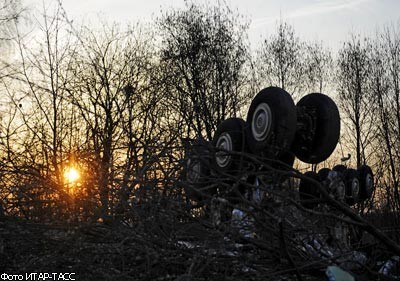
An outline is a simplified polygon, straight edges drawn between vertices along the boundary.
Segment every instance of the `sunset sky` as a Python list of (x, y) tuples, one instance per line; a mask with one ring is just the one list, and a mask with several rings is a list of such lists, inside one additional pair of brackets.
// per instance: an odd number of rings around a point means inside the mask
[[(354, 32), (369, 35), (373, 34), (377, 28), (387, 24), (398, 24), (400, 17), (400, 0), (280, 0), (226, 0), (229, 5), (247, 17), (251, 22), (249, 33), (251, 43), (255, 48), (262, 38), (267, 36), (273, 32), (277, 21), (281, 18), (294, 26), (297, 33), (301, 38), (309, 40), (323, 40), (325, 44), (334, 49), (340, 47), (342, 41), (348, 38), (350, 32)], [(184, 7), (184, 0), (84, 0), (62, 0), (63, 4), (70, 18), (78, 21), (84, 19), (93, 19), (100, 15), (110, 20), (123, 23), (130, 22), (135, 22), (139, 20), (149, 21), (160, 14), (160, 10), (172, 7)], [(24, 0), (29, 6), (40, 10), (42, 6), (42, 0)], [(46, 4), (50, 0), (45, 0)], [(199, 2), (207, 2), (203, 0)]]

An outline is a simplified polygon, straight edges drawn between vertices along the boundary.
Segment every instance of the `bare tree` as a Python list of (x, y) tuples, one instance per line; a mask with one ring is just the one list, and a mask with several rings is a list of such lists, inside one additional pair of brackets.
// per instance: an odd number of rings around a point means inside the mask
[(10, 136), (6, 137), (3, 154), (14, 155), (13, 159), (9, 156), (8, 163), (17, 178), (26, 179), (15, 182), (18, 192), (24, 196), (36, 190), (39, 197), (31, 197), (32, 201), (25, 202), (26, 208), (30, 208), (34, 198), (35, 199), (54, 203), (57, 199), (64, 200), (66, 195), (62, 173), (66, 155), (68, 130), (72, 125), (69, 116), (71, 107), (63, 100), (64, 92), (63, 85), (71, 75), (70, 68), (73, 52), (71, 36), (62, 35), (62, 22), (59, 11), (50, 14), (45, 10), (42, 19), (35, 21), (39, 30), (35, 38), (21, 36), (19, 32), (15, 34), (15, 42), (20, 55), (19, 60), (9, 66), (7, 78), (3, 79), (5, 89), (9, 100), (8, 105), (15, 109), (12, 120), (20, 138), (10, 143)]
[(303, 61), (303, 66), (305, 82), (304, 88), (310, 92), (318, 92), (322, 93), (328, 90), (333, 90), (329, 88), (332, 84), (332, 74), (334, 67), (334, 61), (331, 54), (330, 50), (323, 46), (322, 42), (315, 42), (313, 43), (305, 44), (305, 49)]
[(127, 207), (128, 201), (133, 192), (139, 185), (144, 183), (151, 170), (150, 166), (159, 161), (157, 157), (158, 145), (163, 139), (164, 128), (160, 121), (162, 117), (166, 118), (167, 112), (160, 102), (161, 98), (160, 93), (154, 85), (153, 62), (153, 49), (150, 37), (141, 32), (139, 26), (132, 26), (123, 32), (117, 24), (109, 25), (105, 23), (99, 32), (94, 32), (86, 28), (77, 35), (80, 41), (80, 49), (74, 59), (75, 79), (67, 87), (71, 101), (79, 111), (85, 127), (86, 143), (82, 146), (88, 151), (92, 151), (97, 167), (97, 181), (95, 185), (98, 189), (100, 204), (101, 216), (104, 220), (118, 208), (120, 213)]
[(370, 48), (370, 42), (366, 41), (362, 43), (360, 39), (353, 35), (351, 40), (345, 43), (341, 50), (339, 51), (337, 80), (338, 92), (338, 97), (343, 113), (348, 120), (345, 124), (350, 125), (349, 143), (354, 145), (356, 156), (356, 164), (359, 166), (365, 163), (365, 150), (367, 145), (370, 144), (371, 122), (369, 115), (371, 113), (368, 96), (368, 85), (370, 70), (370, 63), (369, 58)]
[(303, 62), (304, 50), (305, 50), (304, 45), (296, 35), (293, 27), (285, 22), (280, 22), (277, 27), (276, 34), (274, 34), (264, 41), (258, 53), (257, 65), (258, 78), (259, 84), (263, 87), (272, 85), (280, 87), (297, 97), (301, 92), (303, 86), (304, 66)]
[(378, 140), (376, 144), (376, 154), (378, 167), (382, 172), (382, 176), (379, 181), (386, 191), (386, 201), (390, 208), (397, 210), (400, 206), (399, 184), (398, 177), (399, 172), (398, 165), (400, 157), (398, 146), (399, 146), (399, 131), (400, 121), (399, 117), (400, 103), (399, 99), (400, 71), (400, 37), (398, 31), (393, 26), (392, 28), (386, 27), (383, 32), (379, 33), (375, 39), (372, 59), (371, 80), (370, 78), (372, 98), (371, 102), (376, 110), (376, 114), (379, 118), (377, 124), (377, 128), (379, 132), (377, 136)]
[(20, 21), (23, 16), (25, 9), (21, 4), (21, 0), (2, 0), (0, 3), (0, 44), (6, 44), (12, 40), (16, 35), (16, 28), (18, 21)]
[(248, 57), (248, 52), (246, 42), (246, 32), (248, 25), (240, 23), (238, 16), (226, 6), (220, 3), (216, 6), (202, 6), (188, 1), (184, 10), (172, 10), (165, 13), (158, 23), (162, 41), (160, 54), (162, 77), (165, 90), (170, 102), (169, 106), (176, 112), (184, 122), (182, 136), (191, 136), (204, 137), (210, 140), (217, 125), (228, 116), (236, 116), (246, 100), (246, 95), (244, 91), (246, 84), (246, 78), (245, 68)]

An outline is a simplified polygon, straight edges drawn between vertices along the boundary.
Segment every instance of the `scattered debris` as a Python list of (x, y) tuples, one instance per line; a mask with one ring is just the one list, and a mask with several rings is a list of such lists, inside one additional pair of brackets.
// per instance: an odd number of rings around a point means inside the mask
[(339, 267), (335, 266), (329, 266), (326, 271), (326, 276), (327, 276), (329, 281), (355, 281), (355, 278), (349, 273), (343, 270)]
[(390, 259), (385, 262), (379, 270), (379, 273), (399, 281), (400, 277), (400, 257), (398, 256), (392, 256)]

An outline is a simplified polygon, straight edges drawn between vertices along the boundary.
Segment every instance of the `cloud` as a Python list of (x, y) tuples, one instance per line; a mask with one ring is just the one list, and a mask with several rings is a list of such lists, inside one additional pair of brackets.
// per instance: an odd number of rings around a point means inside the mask
[[(313, 4), (309, 5), (303, 7), (290, 12), (282, 17), (286, 19), (290, 19), (322, 14), (348, 9), (354, 9), (358, 6), (372, 0), (316, 0)], [(255, 19), (252, 24), (251, 28), (256, 28), (264, 25), (273, 23), (280, 19), (280, 17), (275, 16), (271, 17), (267, 17)]]

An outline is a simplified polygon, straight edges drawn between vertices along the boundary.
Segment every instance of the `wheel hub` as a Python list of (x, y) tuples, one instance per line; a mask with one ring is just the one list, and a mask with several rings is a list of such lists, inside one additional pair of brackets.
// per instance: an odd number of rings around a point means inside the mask
[(201, 166), (200, 162), (195, 160), (196, 161), (192, 161), (190, 158), (187, 162), (188, 171), (187, 172), (187, 180), (192, 183), (194, 183), (198, 182), (200, 178)]
[(352, 198), (357, 199), (358, 197), (360, 186), (359, 180), (356, 178), (355, 177), (352, 181), (352, 191), (351, 189), (352, 193)]
[(373, 178), (371, 174), (367, 174), (365, 181), (365, 186), (367, 193), (367, 194), (371, 194), (373, 190), (374, 186)]
[(229, 155), (229, 152), (233, 150), (233, 144), (231, 136), (227, 133), (223, 133), (218, 139), (217, 141), (216, 148), (223, 151), (218, 151), (216, 154), (216, 162), (219, 167), (224, 168), (229, 165), (231, 159), (231, 155)]
[(336, 186), (336, 187), (334, 191), (334, 198), (339, 201), (342, 202), (344, 201), (346, 192), (345, 189), (346, 189), (345, 184), (343, 181), (339, 181)]
[(260, 103), (257, 107), (254, 113), (252, 120), (251, 127), (252, 133), (256, 141), (265, 141), (269, 136), (271, 130), (272, 120), (272, 113), (270, 108), (268, 104), (264, 103)]

